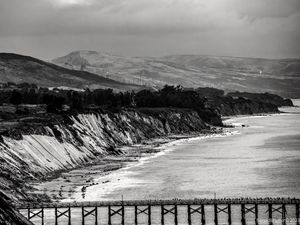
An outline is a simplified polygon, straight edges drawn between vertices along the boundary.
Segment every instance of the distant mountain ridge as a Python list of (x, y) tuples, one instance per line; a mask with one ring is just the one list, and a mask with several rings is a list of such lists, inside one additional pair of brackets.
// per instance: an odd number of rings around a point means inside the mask
[(81, 69), (115, 80), (121, 81), (125, 83), (140, 85), (155, 86), (161, 87), (165, 84), (181, 85), (187, 87), (210, 86), (228, 91), (263, 92), (268, 92), (280, 95), (286, 97), (300, 97), (300, 59), (276, 59), (246, 58), (219, 56), (185, 55), (173, 55), (162, 57), (124, 57), (96, 51), (74, 51), (67, 55), (52, 60), (52, 62), (63, 67), (77, 70)]
[(76, 88), (112, 88), (118, 90), (130, 90), (144, 88), (141, 86), (160, 88), (166, 84), (195, 88), (200, 87), (214, 87), (230, 92), (236, 91), (262, 93), (268, 92), (288, 98), (300, 98), (300, 59), (265, 59), (209, 56), (193, 55), (174, 55), (162, 57), (125, 57), (102, 52), (92, 51), (75, 51), (65, 56), (54, 59), (52, 63), (43, 61), (29, 56), (25, 56), (11, 53), (0, 53), (0, 82), (31, 83), (35, 83), (40, 86), (51, 87), (58, 87), (62, 86)]
[(40, 60), (29, 56), (25, 56), (11, 53), (0, 53), (0, 82), (9, 82), (20, 83), (25, 82), (30, 83), (34, 83), (40, 86), (49, 87), (59, 87), (63, 86), (77, 88), (113, 88), (119, 90), (131, 90), (138, 87), (134, 85), (125, 84), (121, 82), (113, 80), (85, 71), (73, 70)]

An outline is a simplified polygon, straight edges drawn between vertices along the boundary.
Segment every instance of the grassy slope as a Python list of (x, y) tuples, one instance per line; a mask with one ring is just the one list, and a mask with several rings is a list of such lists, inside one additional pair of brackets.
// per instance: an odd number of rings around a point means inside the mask
[(146, 57), (122, 57), (94, 51), (77, 51), (53, 60), (53, 62), (59, 65), (70, 68), (78, 68), (81, 63), (86, 63), (86, 70), (101, 75), (106, 74), (109, 78), (127, 83), (144, 84), (152, 86), (161, 86), (165, 84), (180, 84), (187, 87), (192, 87), (207, 86), (214, 87), (229, 91), (237, 90), (251, 92), (268, 92), (278, 94), (285, 97), (300, 97), (300, 63), (300, 59), (280, 59), (276, 60), (251, 58), (223, 57), (204, 56), (194, 55), (178, 55), (154, 58)]
[(66, 86), (80, 88), (91, 87), (95, 87), (101, 88), (101, 87), (118, 89), (119, 90), (128, 90), (137, 88), (137, 86), (125, 84), (121, 82), (116, 81), (91, 73), (84, 71), (80, 71), (72, 70), (55, 65), (32, 57), (15, 54), (7, 53), (0, 53), (0, 82), (13, 82), (18, 83), (22, 82), (35, 83), (41, 86), (51, 87), (62, 86)]

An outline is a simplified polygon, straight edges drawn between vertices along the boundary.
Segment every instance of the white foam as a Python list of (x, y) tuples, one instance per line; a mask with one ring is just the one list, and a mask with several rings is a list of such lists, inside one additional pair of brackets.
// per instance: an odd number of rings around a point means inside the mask
[[(177, 148), (174, 147), (187, 142), (196, 141), (212, 138), (221, 138), (241, 134), (236, 130), (234, 131), (227, 131), (223, 133), (207, 135), (200, 136), (187, 138), (176, 140), (164, 144), (154, 148), (158, 150), (162, 150), (149, 156), (144, 157), (140, 158), (138, 162), (128, 164), (127, 166), (120, 169), (112, 172), (107, 175), (96, 178), (94, 182), (100, 184), (89, 187), (86, 188), (85, 198), (82, 198), (81, 186), (77, 188), (74, 195), (69, 198), (62, 200), (62, 202), (85, 201), (91, 201), (95, 199), (102, 199), (113, 191), (120, 188), (127, 188), (132, 187), (143, 184), (144, 182), (143, 180), (134, 178), (134, 172), (129, 170), (134, 167), (138, 167), (150, 162), (154, 159), (160, 157), (173, 151)], [(107, 183), (101, 183), (105, 181), (110, 181)]]

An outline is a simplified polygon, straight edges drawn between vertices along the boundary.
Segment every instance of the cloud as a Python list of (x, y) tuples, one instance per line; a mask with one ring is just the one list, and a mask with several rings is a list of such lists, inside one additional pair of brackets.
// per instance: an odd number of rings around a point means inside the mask
[[(149, 48), (144, 47), (144, 55), (156, 48), (158, 43), (164, 43), (160, 48), (160, 54), (176, 51), (184, 53), (189, 52), (197, 53), (228, 54), (246, 55), (245, 50), (250, 55), (255, 55), (254, 49), (261, 56), (265, 45), (267, 54), (280, 56), (278, 46), (271, 47), (269, 43), (281, 43), (280, 52), (295, 46), (295, 41), (299, 36), (299, 30), (300, 0), (253, 0), (249, 1), (233, 0), (109, 0), (10, 0), (0, 4), (0, 38), (16, 37), (31, 37), (48, 40), (67, 37), (71, 40), (77, 40), (80, 47), (83, 43), (83, 38), (94, 40), (86, 47), (95, 48), (99, 46), (110, 45), (109, 39), (113, 45), (114, 52), (117, 45), (121, 52), (127, 53), (126, 47), (122, 47), (119, 43), (130, 46), (138, 43), (142, 46), (137, 46), (129, 54), (140, 53), (142, 48), (146, 44), (150, 46)], [(250, 41), (253, 50), (246, 48), (243, 44), (244, 40)], [(295, 50), (300, 55), (299, 47), (295, 47), (291, 55), (295, 55)]]
[(286, 17), (299, 13), (300, 9), (300, 1), (298, 0), (256, 0), (246, 1), (248, 2), (237, 0), (228, 0), (224, 1), (212, 0), (219, 2), (218, 6), (226, 10), (234, 10), (241, 15), (255, 18), (278, 17)]
[[(174, 32), (196, 32), (200, 30), (229, 27), (239, 23), (237, 16), (234, 12), (215, 12), (205, 4), (205, 1), (195, 1), (187, 0), (183, 1), (163, 0), (158, 1), (134, 0), (102, 0), (96, 1), (70, 0), (56, 0), (52, 1), (44, 0), (45, 4), (41, 4), (35, 5), (32, 10), (25, 5), (16, 10), (16, 13), (3, 15), (0, 17), (6, 17), (2, 21), (9, 19), (13, 20), (14, 26), (12, 24), (3, 22), (3, 27), (5, 27), (8, 33), (43, 34), (66, 33), (95, 32), (134, 33), (132, 34), (142, 33), (151, 33), (155, 32), (159, 33)], [(37, 0), (28, 0), (34, 4)], [(19, 12), (23, 9), (23, 13)]]
[(93, 2), (90, 0), (50, 0), (52, 1), (47, 0), (55, 6), (62, 7), (74, 6), (79, 5), (79, 6), (82, 5), (89, 5)]
[[(287, 17), (291, 15), (299, 13), (299, 7), (294, 7), (299, 5), (299, 0), (279, 0), (254, 0), (250, 1), (230, 0), (187, 0), (181, 1), (177, 0), (97, 0), (40, 0), (38, 5), (36, 0), (27, 0), (33, 4), (23, 5), (13, 13), (8, 14), (2, 16), (4, 21), (8, 18), (13, 17), (15, 30), (9, 23), (8, 26), (3, 25), (9, 32), (32, 33), (40, 34), (94, 32), (133, 32), (133, 34), (139, 33), (168, 32), (195, 32), (218, 29), (222, 30), (234, 28), (240, 28), (249, 24), (258, 19), (269, 17)], [(33, 8), (28, 8), (28, 5), (33, 6)], [(21, 9), (25, 12), (20, 13)]]

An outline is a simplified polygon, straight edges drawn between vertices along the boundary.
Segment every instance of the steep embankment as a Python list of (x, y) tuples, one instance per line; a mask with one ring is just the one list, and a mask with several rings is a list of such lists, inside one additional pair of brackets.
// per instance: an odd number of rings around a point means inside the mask
[(242, 98), (233, 98), (230, 96), (224, 96), (222, 97), (217, 97), (213, 99), (209, 99), (207, 103), (209, 107), (213, 108), (218, 111), (219, 114), (223, 116), (242, 115), (248, 115), (264, 113), (275, 113), (279, 112), (278, 107), (275, 105), (271, 103)]
[(280, 96), (268, 93), (257, 93), (239, 92), (231, 92), (233, 93), (228, 93), (227, 96), (242, 98), (250, 99), (250, 100), (263, 102), (272, 104), (278, 107), (289, 106), (293, 106), (293, 101), (292, 103), (291, 99), (285, 99)]
[(289, 99), (285, 99), (280, 96), (268, 93), (255, 93), (239, 92), (235, 92), (229, 93), (225, 95), (224, 91), (219, 89), (211, 88), (205, 87), (207, 88), (197, 88), (195, 91), (202, 97), (206, 99), (206, 107), (213, 109), (217, 111), (219, 115), (223, 116), (238, 115), (249, 114), (247, 115), (262, 113), (275, 113), (279, 112), (278, 107), (289, 106), (293, 106), (293, 102)]
[(10, 203), (10, 201), (0, 190), (0, 224), (3, 225), (33, 225), (32, 223), (27, 220), (15, 209), (14, 209)]
[(123, 154), (114, 150), (114, 147), (118, 145), (128, 145), (139, 142), (142, 140), (170, 134), (175, 134), (201, 131), (207, 127), (197, 113), (191, 110), (175, 109), (156, 109), (156, 113), (147, 113), (147, 110), (123, 110), (118, 113), (105, 112), (99, 113), (91, 113), (65, 116), (65, 118), (54, 124), (36, 127), (24, 126), (28, 128), (16, 127), (3, 133), (0, 145), (1, 175), (0, 189), (14, 199), (26, 199), (29, 197), (24, 195), (25, 191), (25, 179), (39, 179), (56, 171), (74, 168), (87, 163), (91, 162), (108, 154)]

